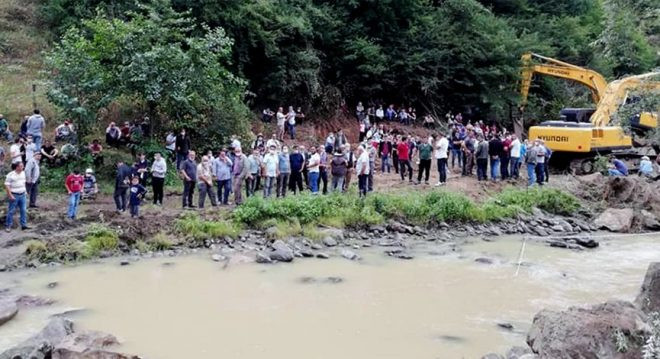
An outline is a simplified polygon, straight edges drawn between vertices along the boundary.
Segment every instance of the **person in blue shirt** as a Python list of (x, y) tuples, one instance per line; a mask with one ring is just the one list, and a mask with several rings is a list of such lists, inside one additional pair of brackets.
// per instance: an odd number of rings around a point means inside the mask
[(302, 173), (305, 162), (303, 155), (301, 154), (297, 145), (293, 145), (293, 153), (289, 154), (290, 172), (289, 186), (291, 192), (295, 193), (303, 191), (303, 180)]
[(643, 156), (640, 162), (639, 167), (639, 175), (652, 178), (653, 176), (654, 168), (653, 170), (653, 165), (648, 156)]
[(139, 207), (140, 203), (144, 196), (147, 192), (146, 188), (140, 184), (140, 178), (137, 176), (133, 176), (131, 180), (130, 195), (130, 213), (133, 218), (138, 217)]
[(624, 162), (612, 156), (611, 158), (610, 156), (610, 161), (614, 167), (615, 168), (612, 168), (608, 169), (608, 174), (611, 176), (628, 176), (629, 172), (627, 167)]

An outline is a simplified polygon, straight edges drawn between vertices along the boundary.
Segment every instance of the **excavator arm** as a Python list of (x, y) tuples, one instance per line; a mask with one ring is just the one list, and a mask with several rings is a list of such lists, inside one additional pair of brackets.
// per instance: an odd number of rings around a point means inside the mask
[[(523, 66), (522, 65), (520, 92), (521, 94), (521, 105), (523, 108), (526, 104), (530, 86), (534, 74), (540, 74), (568, 80), (576, 82), (585, 85), (591, 91), (594, 104), (598, 104), (603, 95), (608, 83), (602, 75), (592, 70), (584, 68), (547, 57), (533, 53), (526, 53), (521, 58)], [(537, 59), (538, 63), (533, 62)]]
[[(644, 74), (628, 77), (613, 81), (607, 86), (601, 97), (601, 100), (598, 105), (590, 120), (594, 126), (598, 127), (610, 125), (612, 117), (621, 105), (625, 104), (630, 91), (637, 90), (656, 92), (660, 91), (660, 81), (652, 80), (655, 78), (660, 78), (660, 72), (652, 72)], [(651, 113), (640, 114), (647, 117), (651, 122), (655, 121), (655, 123), (647, 125), (647, 127), (657, 127), (657, 114)]]

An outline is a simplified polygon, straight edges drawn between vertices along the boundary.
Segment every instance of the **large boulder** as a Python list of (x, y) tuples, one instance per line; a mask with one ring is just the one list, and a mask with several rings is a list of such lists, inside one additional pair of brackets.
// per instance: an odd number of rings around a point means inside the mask
[(26, 359), (40, 359), (51, 358), (52, 352), (55, 346), (59, 343), (67, 336), (73, 333), (73, 324), (70, 320), (60, 317), (56, 317), (49, 322), (48, 325), (37, 334), (15, 347), (5, 351), (0, 355), (0, 359), (13, 359), (17, 358)]
[(293, 249), (289, 246), (282, 240), (277, 240), (271, 245), (274, 251), (269, 254), (270, 259), (274, 261), (287, 262), (291, 262), (294, 258), (294, 253)]
[(4, 324), (15, 317), (18, 312), (18, 307), (15, 301), (8, 298), (3, 298), (5, 299), (0, 299), (0, 326)]
[(648, 327), (644, 322), (645, 314), (628, 302), (620, 301), (612, 301), (587, 308), (572, 307), (565, 311), (558, 312), (547, 310), (543, 310), (536, 315), (526, 341), (534, 353), (538, 354), (540, 359), (574, 358), (579, 359), (596, 359), (600, 358), (617, 359), (641, 359), (641, 349), (644, 343), (644, 338), (648, 331)]
[(640, 293), (635, 300), (635, 304), (644, 312), (648, 314), (652, 312), (660, 312), (660, 262), (650, 263), (643, 282)]
[(594, 224), (601, 229), (607, 229), (614, 232), (628, 232), (631, 228), (634, 216), (634, 212), (632, 208), (614, 209), (616, 208), (608, 208), (594, 220)]
[(64, 338), (60, 343), (56, 345), (52, 353), (52, 359), (137, 359), (137, 356), (132, 356), (114, 352), (109, 349), (119, 344), (116, 338), (112, 335), (96, 331), (86, 331), (78, 333), (73, 333)]
[(660, 230), (660, 220), (654, 214), (650, 212), (645, 210), (641, 210), (639, 218), (641, 223), (644, 228), (651, 230)]

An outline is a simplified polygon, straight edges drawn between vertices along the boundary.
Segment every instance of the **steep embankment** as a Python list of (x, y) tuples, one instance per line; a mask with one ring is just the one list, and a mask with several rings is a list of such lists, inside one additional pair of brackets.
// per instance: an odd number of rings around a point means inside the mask
[[(9, 121), (12, 128), (18, 125), (24, 115), (30, 113), (34, 103), (43, 111), (47, 118), (51, 118), (54, 114), (54, 110), (47, 101), (45, 94), (45, 85), (39, 80), (40, 73), (43, 69), (43, 51), (48, 49), (50, 45), (49, 41), (50, 35), (48, 31), (41, 22), (39, 16), (39, 9), (40, 5), (38, 0), (2, 0), (0, 4), (0, 111)], [(36, 85), (36, 92), (33, 97), (32, 84)]]

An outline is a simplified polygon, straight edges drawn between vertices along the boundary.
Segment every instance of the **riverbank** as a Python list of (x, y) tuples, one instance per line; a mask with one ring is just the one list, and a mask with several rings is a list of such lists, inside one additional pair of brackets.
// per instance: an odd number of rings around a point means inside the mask
[[(596, 177), (585, 178), (562, 176), (541, 189), (518, 189), (498, 183), (474, 183), (470, 191), (463, 192), (451, 187), (444, 189), (426, 186), (394, 186), (389, 190), (381, 187), (361, 201), (355, 194), (318, 196), (304, 195), (268, 200), (254, 197), (238, 208), (228, 207), (183, 212), (177, 207), (179, 196), (174, 192), (168, 193), (165, 207), (144, 205), (139, 219), (115, 212), (111, 197), (101, 196), (92, 203), (83, 203), (81, 217), (76, 221), (64, 220), (61, 211), (62, 196), (49, 196), (40, 202), (41, 208), (30, 212), (30, 223), (35, 229), (27, 232), (15, 231), (0, 238), (0, 271), (84, 261), (99, 257), (132, 255), (138, 257), (169, 256), (206, 248), (217, 253), (222, 260), (230, 253), (237, 253), (262, 262), (289, 261), (301, 256), (322, 258), (337, 254), (328, 252), (328, 248), (347, 247), (352, 251), (368, 246), (385, 245), (404, 248), (408, 241), (454, 242), (463, 237), (490, 237), (505, 234), (523, 234), (546, 242), (550, 245), (579, 250), (598, 245), (586, 235), (601, 228), (625, 232), (652, 230), (657, 223), (658, 204), (647, 194), (657, 190), (658, 185), (633, 178), (623, 180), (629, 184), (622, 186), (619, 179)], [(640, 200), (622, 200), (622, 193), (611, 189), (623, 187), (627, 196), (645, 196)], [(461, 178), (452, 185), (464, 186), (473, 179)], [(270, 258), (277, 248), (287, 253)], [(610, 190), (602, 192), (600, 201), (596, 197), (598, 188)], [(405, 250), (397, 250), (398, 256), (406, 258)], [(618, 205), (625, 208), (609, 208)], [(630, 186), (638, 191), (629, 191)]]

